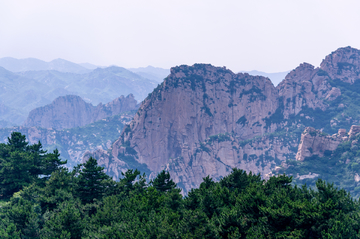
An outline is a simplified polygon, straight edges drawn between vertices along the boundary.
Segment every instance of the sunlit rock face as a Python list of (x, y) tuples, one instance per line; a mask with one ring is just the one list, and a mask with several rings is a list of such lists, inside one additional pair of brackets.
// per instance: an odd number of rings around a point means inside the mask
[[(111, 173), (117, 175), (128, 168), (139, 167), (150, 173), (150, 177), (154, 177), (158, 172), (164, 169), (168, 170), (176, 182), (186, 190), (199, 185), (208, 174), (213, 178), (218, 179), (226, 175), (235, 167), (261, 174), (265, 178), (289, 158), (295, 160), (301, 137), (300, 128), (304, 129), (308, 122), (317, 122), (319, 115), (333, 109), (332, 101), (339, 105), (336, 109), (344, 110), (346, 106), (339, 101), (343, 93), (335, 83), (339, 80), (351, 84), (358, 78), (359, 60), (359, 51), (351, 48), (341, 48), (326, 57), (319, 69), (307, 63), (301, 64), (287, 75), (276, 88), (268, 78), (239, 73), (238, 75), (223, 67), (216, 67), (206, 64), (196, 64), (192, 66), (178, 66), (171, 69), (171, 73), (142, 103), (135, 117), (122, 133), (121, 137), (112, 145), (111, 152), (97, 152), (93, 155), (101, 158), (104, 163), (111, 165), (112, 160), (118, 168), (112, 166)], [(320, 124), (324, 126), (332, 124), (330, 118)], [(344, 68), (347, 63), (355, 66)], [(298, 133), (291, 132), (299, 128)], [(277, 135), (273, 132), (283, 132)], [(318, 116), (312, 115), (316, 111)]]

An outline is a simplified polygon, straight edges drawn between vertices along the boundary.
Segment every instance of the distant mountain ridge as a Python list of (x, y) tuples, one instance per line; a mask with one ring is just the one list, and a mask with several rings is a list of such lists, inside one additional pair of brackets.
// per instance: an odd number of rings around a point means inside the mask
[(85, 102), (81, 97), (73, 95), (61, 96), (55, 99), (51, 104), (41, 107), (35, 109), (30, 112), (28, 117), (24, 124), (25, 127), (31, 127), (52, 128), (58, 130), (77, 127), (81, 127), (99, 120), (126, 112), (133, 111), (138, 109), (137, 103), (132, 94), (131, 94), (126, 97), (122, 96), (104, 105), (100, 103), (96, 106)]
[(57, 97), (67, 95), (77, 95), (83, 98), (85, 101), (94, 105), (101, 103), (105, 104), (122, 95), (128, 95), (132, 93), (137, 101), (141, 101), (159, 84), (155, 81), (147, 79), (130, 71), (120, 67), (113, 66), (106, 68), (98, 68), (85, 74), (67, 73), (53, 70), (39, 71), (12, 72), (0, 67), (0, 106), (2, 113), (0, 116), (0, 126), (6, 127), (9, 126), (21, 125), (25, 120), (31, 110), (35, 108), (49, 104)]
[(102, 119), (93, 123), (81, 127), (59, 130), (47, 128), (35, 127), (27, 127), (21, 126), (6, 128), (0, 128), (0, 142), (3, 143), (7, 142), (7, 138), (11, 135), (11, 132), (20, 132), (25, 135), (28, 141), (32, 144), (41, 142), (45, 150), (50, 152), (56, 148), (59, 150), (61, 158), (68, 161), (66, 167), (70, 168), (80, 163), (85, 153), (90, 150), (100, 149), (107, 150), (115, 140), (119, 137), (124, 125), (132, 119), (136, 111), (130, 111)]
[(142, 103), (130, 125), (125, 127), (120, 138), (112, 146), (111, 151), (97, 151), (92, 154), (103, 164), (110, 161), (123, 166), (107, 168), (108, 174), (116, 174), (137, 163), (151, 171), (150, 177), (155, 176), (160, 170), (167, 169), (175, 180), (185, 191), (198, 186), (207, 175), (217, 180), (226, 175), (235, 167), (261, 174), (264, 178), (268, 177), (289, 160), (295, 160), (303, 130), (308, 126), (321, 129), (326, 133), (333, 134), (343, 127), (348, 129), (353, 125), (360, 125), (360, 51), (350, 47), (338, 48), (325, 58), (318, 69), (305, 62), (287, 74), (284, 80), (275, 87), (268, 78), (241, 73), (235, 74), (226, 68), (203, 64), (187, 65), (173, 67), (170, 74)]
[(78, 64), (62, 59), (55, 59), (49, 62), (47, 62), (34, 58), (18, 59), (10, 57), (6, 57), (4, 58), (0, 58), (0, 66), (10, 71), (15, 72), (33, 71), (50, 70), (54, 70), (62, 72), (67, 72), (81, 74), (87, 73), (92, 70)]
[(163, 79), (167, 77), (170, 73), (170, 69), (166, 69), (150, 66), (146, 66), (148, 67), (130, 68), (127, 69), (137, 74), (149, 79), (154, 80), (160, 83), (164, 80)]
[(241, 73), (248, 73), (248, 74), (256, 76), (257, 75), (266, 77), (270, 79), (274, 85), (275, 86), (277, 86), (281, 81), (285, 79), (285, 77), (290, 71), (279, 72), (269, 73), (264, 72), (255, 70), (251, 70), (253, 71), (241, 71)]

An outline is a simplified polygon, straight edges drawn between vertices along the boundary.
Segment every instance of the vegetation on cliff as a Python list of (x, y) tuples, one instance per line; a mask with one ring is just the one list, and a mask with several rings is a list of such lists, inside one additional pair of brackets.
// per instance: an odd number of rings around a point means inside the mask
[(129, 122), (133, 117), (136, 111), (130, 111), (124, 113), (105, 118), (85, 126), (68, 129), (59, 130), (51, 129), (46, 129), (38, 127), (20, 127), (4, 128), (0, 129), (0, 142), (6, 142), (8, 137), (12, 132), (16, 131), (20, 132), (33, 142), (41, 141), (44, 149), (51, 151), (56, 148), (59, 150), (62, 159), (67, 159), (67, 167), (73, 167), (80, 163), (85, 152), (89, 150), (94, 150), (101, 146), (105, 151), (110, 147), (112, 142), (119, 138), (121, 132), (125, 124)]
[[(316, 181), (316, 189), (292, 186), (292, 178), (284, 175), (272, 177), (267, 181), (262, 180), (260, 175), (248, 174), (242, 170), (236, 169), (216, 183), (209, 177), (204, 178), (199, 188), (192, 189), (186, 197), (181, 196), (181, 191), (171, 179), (168, 172), (163, 171), (153, 180), (148, 183), (138, 170), (127, 170), (117, 182), (110, 179), (97, 164), (96, 160), (91, 158), (84, 164), (80, 164), (71, 171), (58, 165), (49, 178), (36, 176), (32, 183), (25, 185), (9, 199), (1, 201), (0, 214), (0, 235), (4, 238), (340, 238), (355, 238), (359, 236), (360, 225), (359, 214), (360, 210), (358, 201), (351, 198), (345, 190), (340, 190), (322, 180)], [(18, 164), (31, 168), (33, 164), (28, 164), (27, 157), (20, 157)], [(2, 160), (7, 160), (8, 156), (1, 155)], [(27, 148), (37, 148), (35, 144)], [(18, 134), (22, 140), (25, 137)], [(16, 154), (20, 150), (14, 149)]]
[[(319, 177), (320, 178), (332, 183), (337, 187), (346, 189), (353, 197), (358, 198), (360, 197), (360, 178), (359, 174), (360, 168), (360, 134), (348, 141), (343, 142), (333, 151), (326, 150), (323, 157), (319, 157), (318, 155), (312, 155), (311, 157), (307, 157), (302, 161), (293, 161), (291, 160), (287, 161), (287, 167), (282, 168), (278, 173), (286, 173), (287, 175), (291, 175), (295, 176), (294, 183), (299, 184), (305, 184), (314, 188)], [(309, 175), (304, 177), (304, 175)]]

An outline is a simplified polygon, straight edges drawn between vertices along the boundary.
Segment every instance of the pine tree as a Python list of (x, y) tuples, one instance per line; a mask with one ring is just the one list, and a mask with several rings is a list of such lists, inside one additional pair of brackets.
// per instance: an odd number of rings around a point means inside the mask
[(61, 161), (59, 157), (60, 156), (57, 150), (52, 153), (47, 153), (43, 150), (40, 141), (36, 144), (30, 145), (26, 141), (26, 137), (18, 132), (13, 132), (9, 138), (7, 144), (0, 144), (0, 197), (11, 197), (14, 193), (35, 182), (38, 183), (42, 183), (49, 177), (51, 173), (55, 171), (62, 165), (66, 163), (66, 161)]
[(98, 199), (102, 198), (105, 192), (106, 186), (103, 180), (108, 180), (110, 177), (103, 172), (103, 167), (98, 166), (96, 159), (90, 157), (86, 163), (82, 165), (83, 167), (79, 174), (78, 181), (78, 188), (77, 192), (82, 202), (87, 203), (91, 203), (94, 199)]
[(170, 174), (164, 170), (157, 175), (157, 176), (152, 182), (152, 183), (156, 190), (163, 192), (169, 191), (175, 188), (176, 187), (176, 183), (170, 178)]

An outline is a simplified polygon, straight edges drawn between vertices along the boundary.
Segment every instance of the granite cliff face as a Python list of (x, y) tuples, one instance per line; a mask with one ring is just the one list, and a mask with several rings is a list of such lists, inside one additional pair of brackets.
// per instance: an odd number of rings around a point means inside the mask
[[(163, 165), (167, 164), (170, 158), (184, 157), (184, 161), (190, 160), (198, 143), (203, 142), (210, 136), (229, 132), (233, 132), (239, 138), (243, 140), (249, 139), (275, 130), (275, 128), (265, 128), (265, 117), (274, 113), (278, 104), (276, 91), (269, 79), (261, 77), (255, 77), (245, 74), (235, 74), (228, 70), (207, 65), (196, 65), (192, 67), (184, 66), (172, 68), (170, 77), (166, 78), (163, 84), (154, 91), (150, 97), (145, 100), (131, 124), (129, 130), (115, 145), (120, 146), (126, 141), (130, 141), (130, 146), (139, 152), (147, 152), (143, 154), (139, 154), (139, 163), (147, 162), (152, 171), (159, 171)], [(147, 142), (146, 145), (140, 142)]]
[[(198, 64), (191, 67), (183, 66), (172, 68), (170, 76), (143, 102), (134, 119), (124, 131), (121, 137), (113, 144), (111, 155), (107, 156), (97, 152), (94, 156), (100, 159), (99, 164), (106, 167), (113, 162), (121, 166), (121, 161), (130, 164), (134, 162), (147, 165), (148, 170), (155, 173), (165, 168), (170, 169), (174, 178), (188, 189), (199, 184), (204, 176), (209, 175), (217, 178), (226, 174), (232, 167), (247, 168), (263, 173), (271, 173), (271, 167), (274, 163), (276, 151), (271, 152), (263, 169), (256, 170), (256, 159), (265, 151), (249, 145), (243, 149), (239, 142), (276, 131), (277, 124), (270, 123), (268, 117), (274, 114), (279, 104), (277, 91), (268, 78), (239, 73), (235, 74), (224, 68)], [(257, 142), (261, 147), (278, 148), (272, 140), (264, 143)], [(208, 141), (214, 135), (223, 138), (219, 144)], [(246, 153), (253, 156), (247, 161), (243, 160)], [(119, 171), (112, 169), (111, 175), (119, 175)], [(283, 151), (287, 151), (284, 147)]]
[(285, 78), (277, 87), (280, 99), (284, 108), (283, 113), (284, 118), (287, 119), (292, 115), (296, 115), (305, 107), (313, 109), (318, 108), (322, 110), (326, 109), (327, 105), (324, 101), (324, 99), (332, 97), (331, 99), (336, 98), (338, 95), (339, 89), (332, 87), (328, 81), (328, 76), (323, 74), (321, 69), (317, 68), (307, 63), (304, 63), (289, 73)]
[[(306, 126), (320, 126), (330, 133), (336, 131), (341, 127), (356, 123), (357, 115), (350, 107), (350, 103), (359, 108), (358, 103), (350, 100), (354, 95), (352, 84), (357, 83), (360, 51), (350, 48), (340, 48), (325, 58), (319, 69), (305, 62), (289, 73), (281, 83), (275, 88), (268, 78), (239, 73), (235, 74), (225, 68), (202, 64), (191, 66), (179, 66), (171, 69), (171, 74), (142, 103), (132, 122), (124, 128), (121, 136), (113, 145), (110, 153), (99, 151), (92, 155), (101, 159), (103, 166), (112, 165), (107, 173), (115, 175), (135, 165), (151, 172), (150, 178), (163, 169), (169, 170), (176, 182), (186, 190), (199, 185), (204, 177), (208, 175), (216, 179), (226, 175), (233, 166), (259, 173), (265, 178), (289, 159), (295, 159), (302, 132)], [(352, 63), (355, 67), (342, 68), (340, 67)], [(334, 64), (343, 70), (334, 69)]]
[(320, 68), (329, 74), (332, 79), (339, 79), (344, 82), (351, 83), (351, 84), (355, 82), (355, 80), (359, 79), (360, 71), (360, 50), (349, 47), (344, 47), (346, 48), (341, 48), (326, 57), (324, 61), (321, 63)]
[(322, 132), (311, 127), (307, 127), (302, 134), (300, 143), (298, 147), (298, 151), (296, 156), (296, 160), (303, 161), (306, 157), (310, 157), (314, 155), (318, 155), (319, 157), (323, 157), (326, 151), (334, 151), (339, 145), (341, 142), (348, 141), (354, 138), (356, 134), (360, 133), (360, 126), (352, 125), (348, 134), (345, 129), (339, 129), (338, 133), (331, 135), (327, 135)]
[(136, 110), (138, 107), (137, 103), (132, 94), (131, 94), (126, 97), (122, 96), (104, 105), (100, 103), (96, 107), (89, 103), (86, 103), (81, 97), (73, 95), (62, 96), (57, 98), (49, 105), (32, 110), (24, 124), (25, 127), (31, 127), (52, 128), (58, 130), (67, 128), (71, 128), (83, 126), (92, 123), (101, 119), (129, 111)]

